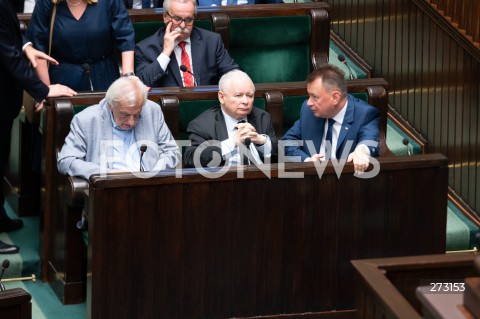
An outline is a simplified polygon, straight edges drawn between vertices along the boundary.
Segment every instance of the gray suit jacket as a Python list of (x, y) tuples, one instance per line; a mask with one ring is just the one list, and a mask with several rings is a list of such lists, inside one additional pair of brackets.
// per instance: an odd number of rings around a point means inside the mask
[[(63, 174), (78, 176), (89, 179), (90, 175), (95, 174), (111, 172), (112, 166), (113, 149), (112, 145), (113, 137), (113, 127), (110, 112), (105, 98), (100, 103), (87, 108), (73, 117), (71, 124), (71, 129), (58, 156), (57, 163), (58, 170)], [(178, 147), (164, 119), (162, 111), (157, 103), (147, 100), (140, 117), (134, 129), (138, 148), (143, 144), (147, 144), (148, 148), (143, 156), (143, 161), (146, 171), (152, 170), (156, 171), (176, 167), (179, 162), (180, 155)], [(101, 161), (105, 162), (101, 168)]]

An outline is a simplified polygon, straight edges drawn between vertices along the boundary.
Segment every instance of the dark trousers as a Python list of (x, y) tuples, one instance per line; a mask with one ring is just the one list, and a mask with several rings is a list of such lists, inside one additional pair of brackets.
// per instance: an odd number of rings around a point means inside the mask
[(2, 178), (2, 183), (0, 191), (0, 220), (7, 215), (4, 208), (5, 197), (4, 195), (3, 184), (4, 183), (3, 179), (6, 167), (8, 163), (10, 151), (13, 120), (9, 121), (0, 121), (0, 170)]

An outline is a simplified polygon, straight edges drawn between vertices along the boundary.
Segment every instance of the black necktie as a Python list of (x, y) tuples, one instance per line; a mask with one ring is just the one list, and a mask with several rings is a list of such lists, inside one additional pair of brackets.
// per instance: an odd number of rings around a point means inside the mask
[[(248, 155), (246, 155), (250, 153), (251, 152), (247, 149), (245, 153), (243, 152), (241, 152), (241, 164), (243, 165), (247, 165), (249, 164)], [(236, 123), (239, 124), (246, 123), (246, 121), (245, 120), (241, 120)]]
[(330, 143), (330, 150), (329, 152), (326, 147), (325, 149), (325, 159), (328, 160), (332, 157), (331, 156), (333, 150), (332, 131), (335, 120), (331, 118), (327, 120), (328, 122), (328, 127), (325, 139), (325, 148), (327, 144), (329, 141)]

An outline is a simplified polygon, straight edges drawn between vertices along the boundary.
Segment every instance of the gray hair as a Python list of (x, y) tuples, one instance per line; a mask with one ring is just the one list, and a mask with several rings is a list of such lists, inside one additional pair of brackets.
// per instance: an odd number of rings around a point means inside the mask
[(218, 86), (219, 86), (219, 91), (225, 92), (225, 90), (229, 87), (235, 82), (248, 81), (252, 83), (253, 85), (253, 82), (249, 76), (248, 75), (248, 74), (238, 69), (235, 69), (225, 74), (220, 78)]
[(106, 100), (109, 105), (115, 108), (119, 106), (120, 102), (126, 102), (127, 106), (136, 106), (139, 102), (137, 98), (140, 91), (143, 101), (142, 106), (147, 100), (147, 89), (143, 82), (139, 78), (135, 76), (129, 76), (127, 77), (121, 77), (112, 83), (108, 89), (106, 93)]
[(163, 9), (164, 13), (169, 13), (170, 5), (171, 2), (174, 1), (182, 3), (192, 2), (194, 5), (194, 16), (196, 16), (197, 12), (197, 1), (195, 0), (164, 0), (163, 5)]

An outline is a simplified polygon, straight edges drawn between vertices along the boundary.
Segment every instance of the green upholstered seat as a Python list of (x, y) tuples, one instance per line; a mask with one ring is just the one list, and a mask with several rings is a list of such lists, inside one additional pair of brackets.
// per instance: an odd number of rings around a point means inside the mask
[(478, 227), (467, 218), (453, 203), (449, 201), (447, 207), (447, 241), (446, 245), (447, 251), (451, 251), (473, 249), (475, 245), (476, 241), (475, 235), (480, 231)]
[(310, 53), (309, 44), (311, 32), (311, 20), (309, 16), (290, 16), (280, 17), (233, 18), (230, 21), (230, 43), (229, 52), (232, 57), (246, 73), (250, 75), (254, 83), (304, 81), (310, 70)]
[(338, 55), (343, 53), (345, 57), (348, 64), (352, 70), (353, 75), (357, 78), (361, 79), (362, 78), (367, 78), (367, 74), (363, 71), (352, 61), (348, 57), (333, 41), (330, 41), (329, 48), (329, 63), (338, 67), (345, 73), (345, 77), (349, 79), (349, 70), (346, 65), (338, 60)]
[(74, 115), (82, 111), (88, 107), (90, 106), (88, 105), (74, 105), (73, 108), (73, 113)]
[(403, 139), (406, 138), (409, 140), (411, 154), (421, 154), (422, 150), (420, 144), (409, 138), (407, 134), (406, 134), (396, 125), (389, 119), (387, 121), (387, 125), (386, 142), (389, 149), (397, 156), (403, 156), (408, 155), (407, 147), (403, 143)]

